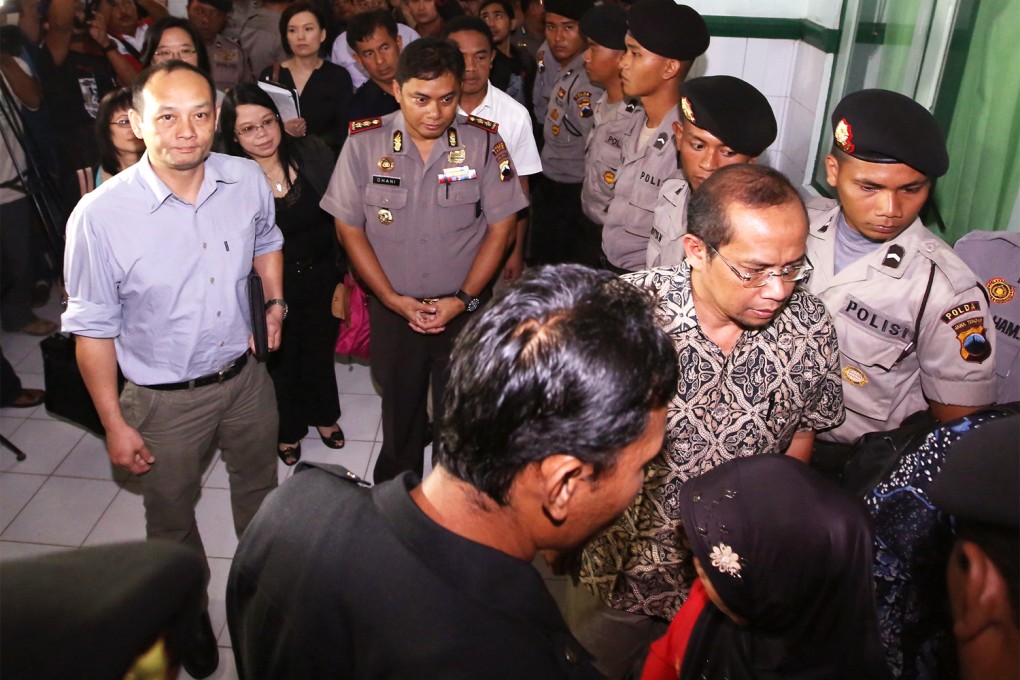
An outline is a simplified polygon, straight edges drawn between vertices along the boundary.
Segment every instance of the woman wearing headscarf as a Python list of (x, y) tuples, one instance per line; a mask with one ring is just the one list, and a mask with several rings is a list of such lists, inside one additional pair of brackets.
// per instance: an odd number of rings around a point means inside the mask
[(761, 456), (733, 460), (685, 484), (678, 494), (685, 530), (692, 544), (699, 580), (665, 636), (652, 646), (641, 680), (709, 679), (866, 679), (891, 677), (883, 659), (872, 587), (872, 539), (867, 515), (861, 503), (848, 497), (808, 466), (786, 456)]

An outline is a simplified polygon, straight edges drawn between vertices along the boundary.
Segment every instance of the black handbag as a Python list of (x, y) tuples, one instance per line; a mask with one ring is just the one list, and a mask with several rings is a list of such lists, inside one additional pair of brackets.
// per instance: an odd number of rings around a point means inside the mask
[[(44, 379), (46, 396), (44, 403), (48, 412), (77, 424), (100, 436), (105, 436), (105, 430), (85, 385), (78, 366), (75, 353), (75, 336), (55, 333), (41, 341), (40, 346), (43, 356)], [(123, 390), (124, 380), (118, 370), (118, 391)]]

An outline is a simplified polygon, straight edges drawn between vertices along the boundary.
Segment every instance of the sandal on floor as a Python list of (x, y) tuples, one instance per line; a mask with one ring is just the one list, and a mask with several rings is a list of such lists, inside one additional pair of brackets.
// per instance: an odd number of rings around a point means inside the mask
[(292, 446), (286, 444), (286, 448), (278, 449), (278, 455), (281, 461), (287, 466), (294, 466), (301, 458), (301, 446), (299, 441), (298, 443)]
[(14, 400), (10, 404), (6, 404), (5, 407), (18, 408), (28, 408), (37, 406), (43, 403), (45, 396), (44, 390), (29, 388), (23, 388)]
[(345, 445), (345, 436), (343, 431), (337, 424), (337, 430), (330, 432), (328, 436), (325, 436), (319, 433), (322, 441), (326, 446), (332, 449), (342, 449)]

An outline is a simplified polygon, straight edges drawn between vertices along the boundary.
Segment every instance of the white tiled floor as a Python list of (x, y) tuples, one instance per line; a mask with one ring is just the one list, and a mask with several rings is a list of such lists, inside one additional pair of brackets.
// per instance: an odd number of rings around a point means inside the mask
[[(27, 453), (26, 461), (17, 462), (13, 454), (0, 446), (0, 560), (18, 559), (87, 546), (145, 539), (144, 510), (136, 482), (124, 470), (114, 469), (107, 457), (103, 440), (70, 423), (50, 416), (42, 406), (32, 409), (0, 409), (0, 432)], [(323, 445), (313, 428), (302, 444), (303, 460), (342, 464), (357, 474), (369, 479), (380, 442), (381, 401), (366, 364), (337, 363), (336, 368), (342, 412), (341, 423), (348, 443), (341, 451), (332, 450)], [(225, 619), (224, 595), (229, 568), (237, 543), (232, 527), (226, 471), (217, 453), (209, 464), (196, 514), (209, 559), (211, 578), (209, 586), (210, 615), (221, 646), (220, 665), (213, 678), (236, 678)], [(44, 388), (39, 339), (17, 333), (2, 333), (0, 339), (6, 359), (11, 362), (25, 387)], [(566, 586), (562, 578), (550, 577), (547, 581), (554, 594), (560, 599)], [(52, 302), (39, 315), (58, 321), (59, 307)], [(280, 482), (285, 480), (293, 470), (279, 464)]]

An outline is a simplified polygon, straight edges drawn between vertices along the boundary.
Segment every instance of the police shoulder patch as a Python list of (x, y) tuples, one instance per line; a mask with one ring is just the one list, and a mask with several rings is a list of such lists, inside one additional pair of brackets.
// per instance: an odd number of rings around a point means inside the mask
[(498, 123), (477, 116), (469, 115), (467, 118), (467, 123), (474, 126), (485, 130), (489, 132), (498, 132), (499, 127)]
[(351, 135), (368, 130), (378, 128), (382, 126), (382, 122), (381, 118), (375, 117), (352, 121), (349, 124), (349, 134)]

